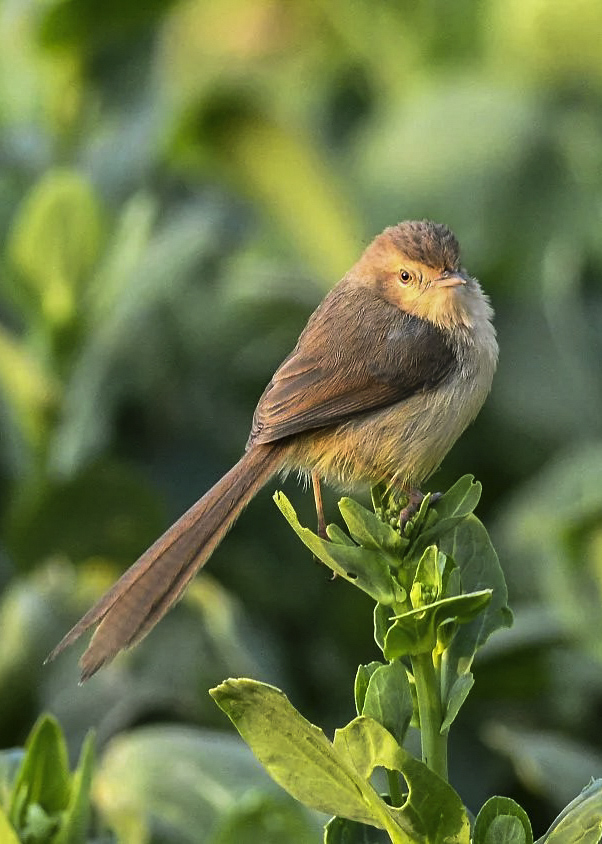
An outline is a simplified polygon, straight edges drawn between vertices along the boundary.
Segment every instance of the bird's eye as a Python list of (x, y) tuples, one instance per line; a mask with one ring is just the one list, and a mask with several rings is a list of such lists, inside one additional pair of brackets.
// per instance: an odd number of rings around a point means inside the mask
[(412, 275), (409, 271), (405, 270), (401, 270), (399, 273), (399, 277), (401, 281), (404, 285), (409, 283), (412, 279)]

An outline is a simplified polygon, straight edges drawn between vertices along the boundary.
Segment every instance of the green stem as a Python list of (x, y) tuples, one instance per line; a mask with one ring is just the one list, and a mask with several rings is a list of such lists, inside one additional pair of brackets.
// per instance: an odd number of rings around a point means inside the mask
[(447, 733), (441, 735), (442, 712), (439, 677), (434, 665), (431, 652), (411, 657), (417, 693), (421, 735), (422, 753), (422, 760), (433, 771), (446, 781), (448, 780), (447, 759)]
[(400, 807), (403, 805), (404, 799), (401, 787), (400, 777), (398, 771), (392, 771), (387, 769), (386, 771), (389, 790), (389, 794), (392, 807)]

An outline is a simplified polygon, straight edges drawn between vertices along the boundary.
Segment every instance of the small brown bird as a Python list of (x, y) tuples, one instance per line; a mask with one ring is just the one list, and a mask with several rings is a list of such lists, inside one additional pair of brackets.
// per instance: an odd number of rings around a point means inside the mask
[(319, 479), (346, 488), (386, 480), (402, 491), (413, 492), (437, 468), (452, 445), (478, 413), (490, 389), (498, 354), (491, 307), (478, 282), (461, 268), (458, 241), (445, 225), (425, 221), (399, 223), (376, 237), (353, 268), (336, 285), (312, 314), (296, 345), (269, 382), (257, 405), (245, 454), (234, 467), (153, 544), (67, 634), (50, 655), (51, 660), (90, 627), (99, 624), (80, 662), (84, 681), (122, 650), (140, 641), (180, 597), (190, 580), (206, 561), (249, 500), (278, 472), (299, 469), (312, 475), (318, 503)]

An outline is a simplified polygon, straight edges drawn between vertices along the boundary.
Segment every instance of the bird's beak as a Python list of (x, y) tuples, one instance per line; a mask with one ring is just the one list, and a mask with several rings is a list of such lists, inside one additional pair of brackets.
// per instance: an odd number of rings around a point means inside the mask
[(462, 274), (458, 273), (445, 272), (440, 277), (433, 280), (433, 284), (439, 287), (451, 287), (460, 285), (464, 285), (467, 283), (467, 279)]

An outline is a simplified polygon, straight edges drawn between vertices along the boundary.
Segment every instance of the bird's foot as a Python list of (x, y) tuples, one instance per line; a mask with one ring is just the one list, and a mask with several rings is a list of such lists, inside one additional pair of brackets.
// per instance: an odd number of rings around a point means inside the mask
[[(408, 492), (408, 504), (401, 510), (399, 515), (400, 525), (400, 529), (402, 532), (405, 526), (418, 511), (425, 496), (420, 490), (415, 489)], [(430, 493), (429, 507), (442, 497), (442, 492)]]

